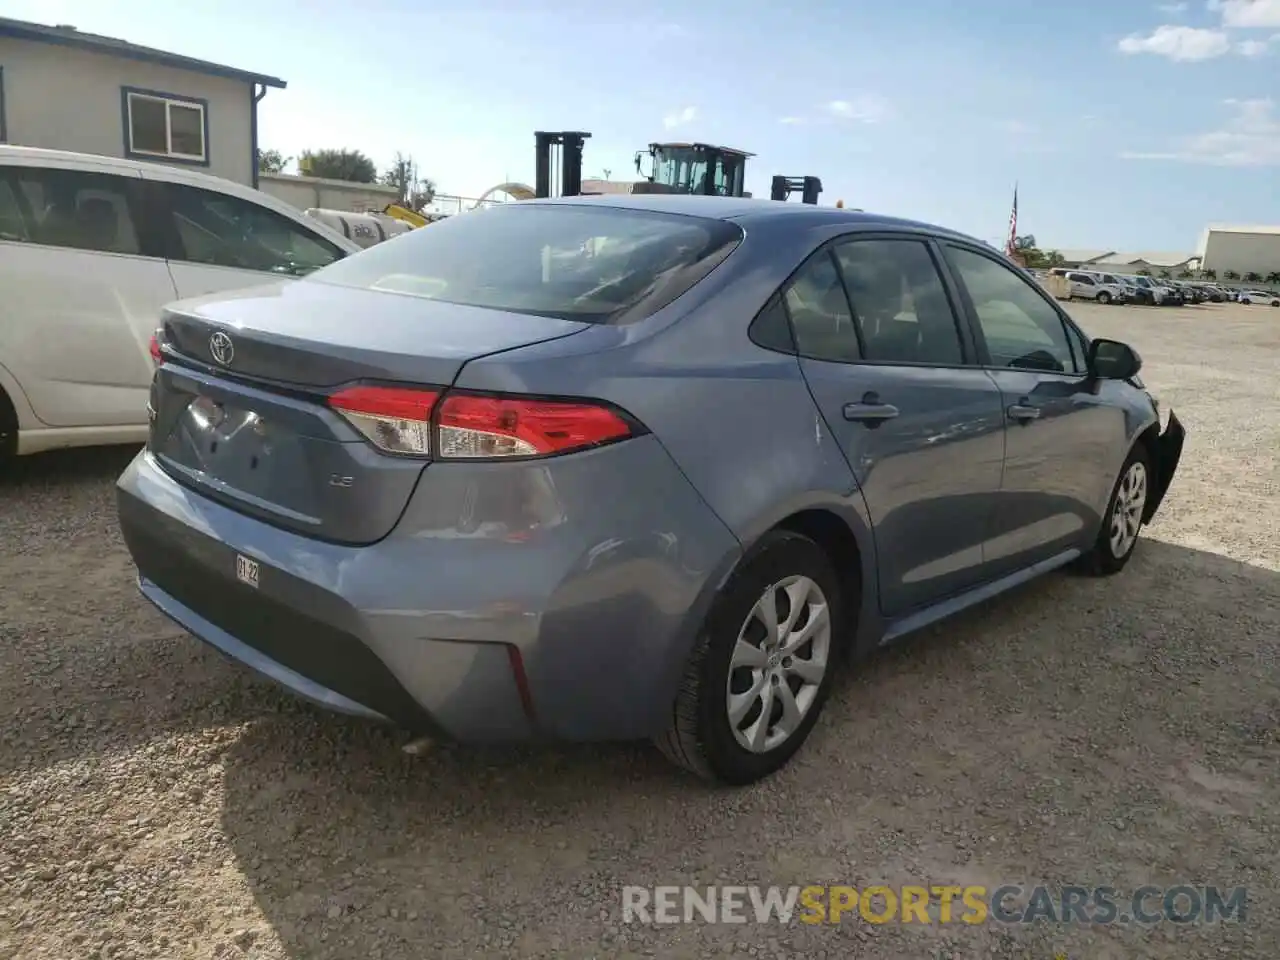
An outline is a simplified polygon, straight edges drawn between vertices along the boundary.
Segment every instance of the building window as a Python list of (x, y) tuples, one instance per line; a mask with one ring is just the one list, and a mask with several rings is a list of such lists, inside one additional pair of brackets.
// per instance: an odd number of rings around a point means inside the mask
[(207, 130), (208, 124), (206, 102), (147, 91), (129, 90), (124, 90), (126, 150), (130, 156), (153, 157), (206, 164), (208, 160)]

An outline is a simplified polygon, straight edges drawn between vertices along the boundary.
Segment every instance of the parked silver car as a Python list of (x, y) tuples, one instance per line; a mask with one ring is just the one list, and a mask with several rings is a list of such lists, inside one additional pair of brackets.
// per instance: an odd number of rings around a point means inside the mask
[(1073, 563), (1098, 575), (1119, 572), (1163, 499), (1179, 462), (1185, 431), (1142, 387), (1138, 354), (1115, 340), (1090, 340), (1042, 289), (979, 240), (927, 225), (850, 211), (725, 197), (617, 196), (524, 202), (463, 215), (366, 250), (297, 282), (174, 304), (158, 332), (150, 441), (118, 481), (119, 520), (145, 597), (200, 639), (324, 706), (463, 741), (654, 738), (672, 760), (708, 778), (744, 784), (776, 771), (800, 746), (818, 717), (842, 654), (863, 654), (1036, 576)]

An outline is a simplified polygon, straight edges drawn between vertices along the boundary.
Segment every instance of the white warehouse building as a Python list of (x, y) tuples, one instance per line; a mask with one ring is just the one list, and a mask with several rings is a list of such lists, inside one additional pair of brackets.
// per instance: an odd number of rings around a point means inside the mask
[(1253, 272), (1264, 277), (1280, 270), (1280, 226), (1239, 226), (1211, 225), (1204, 232), (1200, 246), (1201, 268), (1215, 270), (1220, 278), (1225, 271), (1234, 271), (1242, 276)]

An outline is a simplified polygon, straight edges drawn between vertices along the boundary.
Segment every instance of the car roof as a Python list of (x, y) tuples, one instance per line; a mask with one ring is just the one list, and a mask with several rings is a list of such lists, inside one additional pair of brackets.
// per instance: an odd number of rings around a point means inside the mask
[(158, 177), (168, 177), (184, 182), (203, 181), (212, 187), (225, 189), (228, 184), (241, 189), (248, 189), (242, 184), (185, 167), (178, 168), (161, 162), (151, 162), (86, 153), (6, 144), (0, 144), (0, 162), (7, 160), (22, 160), (32, 163), (70, 161), (95, 167), (103, 172), (128, 173), (147, 171)]
[(680, 194), (608, 194), (525, 201), (521, 203), (595, 205), (626, 209), (643, 210), (742, 222), (793, 221), (798, 227), (819, 223), (848, 223), (852, 229), (870, 229), (917, 230), (980, 244), (975, 238), (941, 226), (864, 211), (754, 198), (738, 198)]

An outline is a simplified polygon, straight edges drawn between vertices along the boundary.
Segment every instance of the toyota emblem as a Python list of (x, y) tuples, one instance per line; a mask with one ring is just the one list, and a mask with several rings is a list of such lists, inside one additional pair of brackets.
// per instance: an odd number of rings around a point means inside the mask
[(211, 335), (209, 342), (210, 351), (214, 360), (224, 366), (230, 365), (234, 357), (234, 345), (230, 337), (221, 330)]

